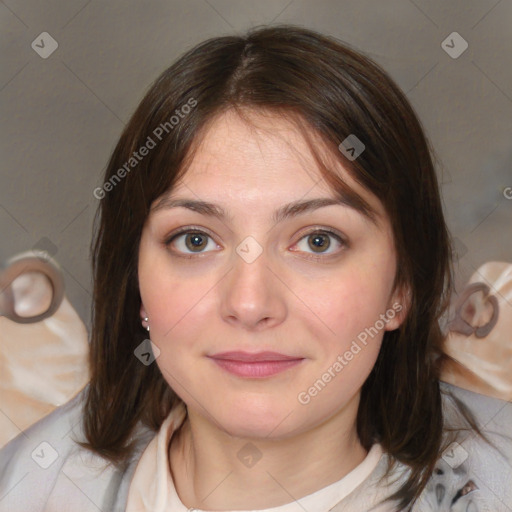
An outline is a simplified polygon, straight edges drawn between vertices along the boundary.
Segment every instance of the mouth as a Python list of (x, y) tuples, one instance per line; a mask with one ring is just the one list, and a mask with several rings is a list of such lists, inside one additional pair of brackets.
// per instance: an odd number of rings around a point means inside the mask
[(208, 357), (224, 370), (239, 377), (252, 378), (264, 378), (272, 376), (282, 372), (298, 365), (304, 360), (304, 358), (282, 354), (274, 352), (268, 352), (250, 353), (238, 351), (214, 354)]

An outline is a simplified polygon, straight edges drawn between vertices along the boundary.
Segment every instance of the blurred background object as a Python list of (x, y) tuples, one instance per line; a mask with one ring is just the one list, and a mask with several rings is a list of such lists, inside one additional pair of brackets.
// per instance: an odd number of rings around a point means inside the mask
[(502, 262), (490, 262), (481, 266), (472, 276), (462, 293), (453, 301), (445, 348), (446, 352), (457, 361), (446, 362), (443, 369), (442, 380), (472, 391), (509, 401), (512, 401), (512, 263)]
[(88, 341), (86, 328), (64, 294), (63, 278), (56, 262), (49, 257), (29, 251), (10, 259), (0, 274), (0, 447), (41, 418), (76, 395), (88, 381)]
[(45, 319), (53, 314), (59, 307), (64, 295), (64, 279), (56, 262), (46, 253), (37, 253), (32, 250), (10, 259), (0, 273), (0, 316), (4, 316), (17, 323), (34, 323)]

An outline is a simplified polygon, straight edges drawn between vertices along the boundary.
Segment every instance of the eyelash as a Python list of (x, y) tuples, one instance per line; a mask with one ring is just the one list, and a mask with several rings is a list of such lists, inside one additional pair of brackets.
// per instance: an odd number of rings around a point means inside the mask
[[(176, 239), (185, 234), (196, 234), (207, 237), (213, 241), (214, 241), (212, 236), (201, 228), (193, 226), (188, 226), (182, 228), (178, 231), (168, 236), (163, 242), (166, 247), (170, 246)], [(293, 245), (296, 245), (305, 238), (317, 234), (327, 235), (335, 239), (340, 244), (341, 248), (348, 247), (348, 243), (342, 235), (329, 229), (321, 228), (323, 229), (317, 228), (303, 234), (299, 240)], [(339, 251), (332, 253), (308, 253), (307, 259), (320, 260), (335, 256)], [(174, 251), (176, 256), (190, 259), (200, 257), (210, 251), (194, 253), (181, 253)], [(297, 253), (301, 251), (293, 251)]]

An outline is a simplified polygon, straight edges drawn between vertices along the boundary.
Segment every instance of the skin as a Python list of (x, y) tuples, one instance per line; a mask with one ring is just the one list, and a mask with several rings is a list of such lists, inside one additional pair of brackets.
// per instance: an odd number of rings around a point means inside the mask
[[(286, 203), (315, 198), (335, 198), (334, 193), (325, 182), (297, 128), (282, 118), (254, 112), (250, 115), (257, 128), (244, 122), (235, 112), (229, 111), (217, 117), (206, 133), (188, 171), (170, 193), (172, 197), (208, 201), (223, 207), (230, 216), (221, 220), (183, 207), (154, 209), (149, 215), (142, 234), (139, 257), (139, 280), (142, 303), (141, 317), (149, 317), (151, 339), (161, 352), (156, 361), (165, 379), (187, 405), (188, 415), (181, 431), (173, 438), (169, 452), (171, 471), (179, 497), (185, 506), (216, 510), (259, 509), (278, 506), (307, 495), (341, 479), (363, 461), (367, 453), (356, 435), (356, 418), (361, 388), (376, 360), (384, 331), (398, 328), (406, 310), (394, 316), (326, 386), (305, 405), (299, 402), (298, 394), (308, 390), (349, 347), (360, 333), (371, 326), (402, 297), (392, 289), (397, 259), (389, 220), (378, 199), (356, 183), (338, 162), (336, 169), (346, 182), (374, 208), (378, 215), (376, 224), (351, 207), (339, 204), (327, 206), (275, 223), (271, 214)], [(304, 358), (299, 365), (264, 380), (233, 376), (206, 356), (232, 350), (255, 352), (268, 350)], [(235, 250), (247, 236), (252, 236), (264, 251), (249, 264)], [(201, 247), (195, 250), (186, 234), (165, 243), (179, 227), (198, 227), (211, 237), (199, 238)], [(236, 454), (249, 443), (257, 447), (262, 458), (252, 467), (244, 466)], [(316, 251), (310, 232), (316, 230), (322, 233), (323, 253)], [(326, 228), (342, 234), (345, 243), (325, 234)]]

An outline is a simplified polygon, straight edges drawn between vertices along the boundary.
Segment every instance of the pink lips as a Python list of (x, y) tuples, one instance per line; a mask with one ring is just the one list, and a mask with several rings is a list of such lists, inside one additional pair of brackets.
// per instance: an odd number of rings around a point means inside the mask
[(253, 354), (239, 351), (228, 352), (220, 353), (209, 356), (215, 363), (228, 372), (241, 377), (254, 378), (265, 378), (279, 373), (300, 363), (305, 358), (299, 358), (273, 352), (262, 352)]

